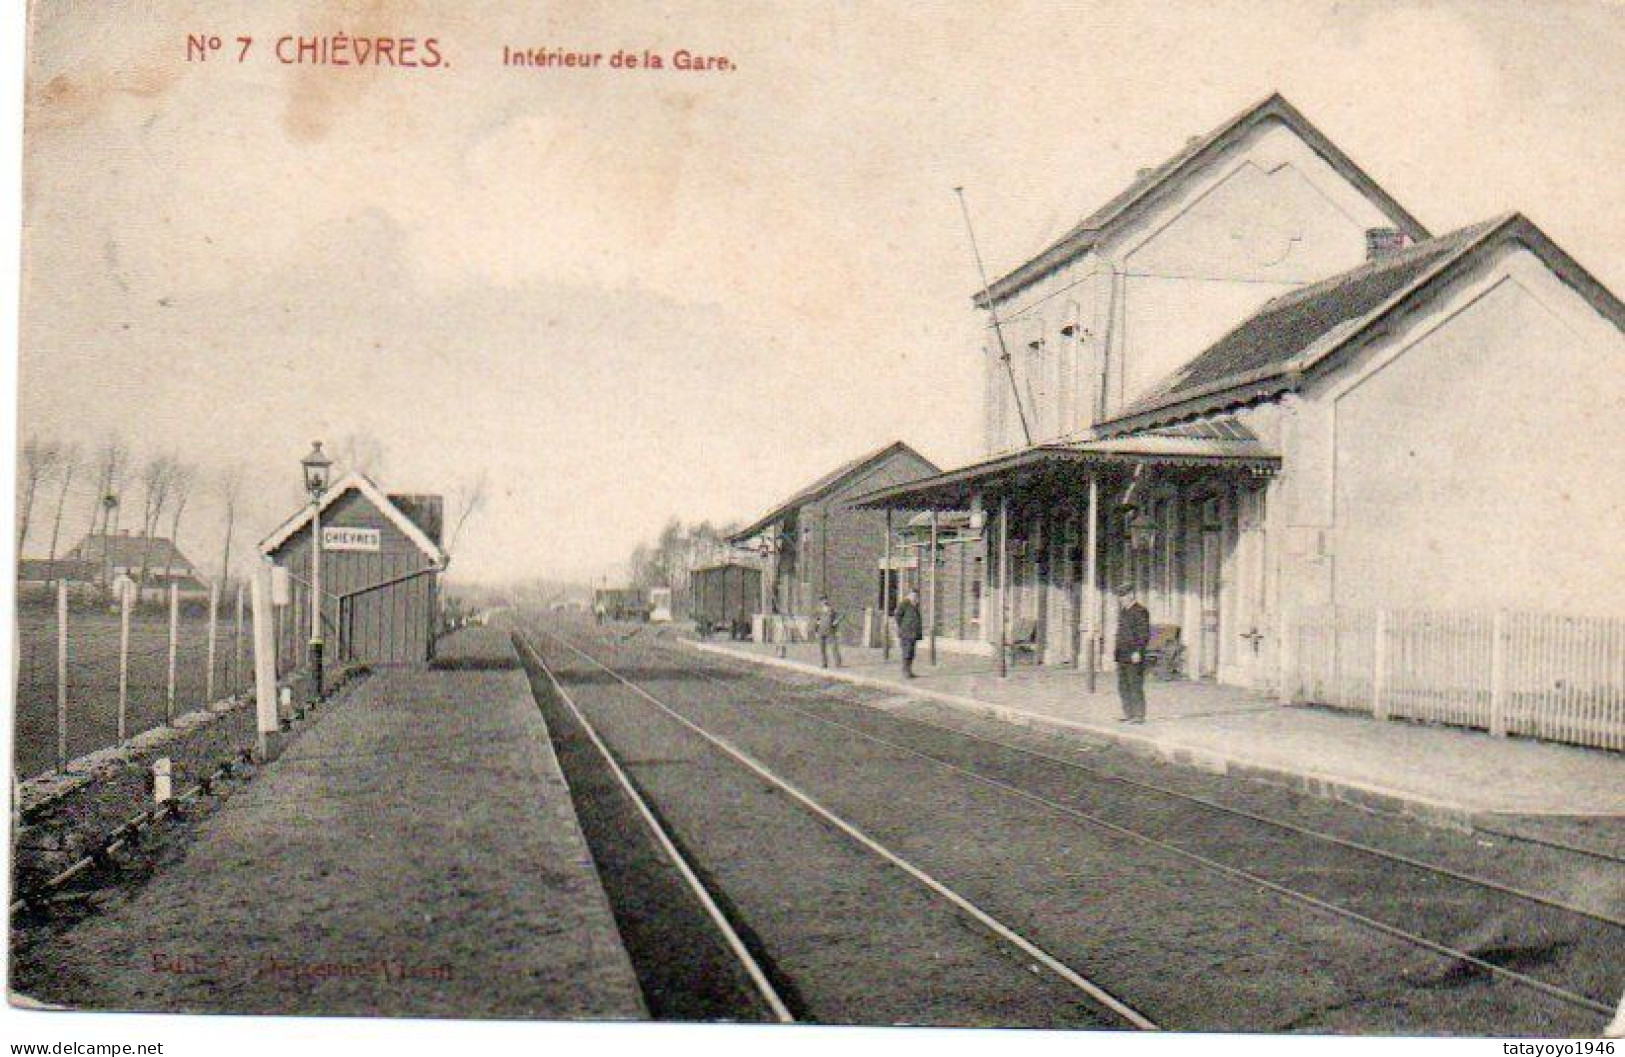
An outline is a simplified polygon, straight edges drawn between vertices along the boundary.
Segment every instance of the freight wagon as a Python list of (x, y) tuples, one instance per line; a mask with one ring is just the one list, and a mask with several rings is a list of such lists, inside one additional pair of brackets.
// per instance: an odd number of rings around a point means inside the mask
[(648, 620), (650, 609), (647, 597), (641, 589), (631, 588), (599, 588), (594, 591), (594, 612), (607, 620), (644, 622)]
[(749, 638), (752, 616), (759, 608), (762, 579), (760, 570), (741, 563), (726, 562), (695, 570), (691, 575), (692, 611), (698, 634), (703, 638), (714, 632), (726, 632), (735, 639)]

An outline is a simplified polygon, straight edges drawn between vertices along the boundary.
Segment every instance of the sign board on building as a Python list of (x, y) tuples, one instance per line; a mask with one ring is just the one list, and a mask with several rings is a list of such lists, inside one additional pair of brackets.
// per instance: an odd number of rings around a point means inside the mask
[(346, 551), (379, 552), (381, 543), (381, 532), (377, 529), (342, 527), (324, 527), (322, 531), (322, 548), (327, 551)]
[(286, 606), (291, 604), (292, 594), (290, 575), (289, 571), (285, 566), (277, 565), (272, 567), (271, 574), (271, 598), (273, 606)]

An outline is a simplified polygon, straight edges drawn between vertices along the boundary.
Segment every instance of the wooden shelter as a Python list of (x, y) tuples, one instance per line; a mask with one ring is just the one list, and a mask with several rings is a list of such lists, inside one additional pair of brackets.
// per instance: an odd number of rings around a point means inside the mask
[[(320, 499), (321, 559), (321, 609), (326, 655), (331, 665), (422, 663), (432, 658), (439, 617), (439, 576), (449, 561), (440, 544), (443, 519), (442, 497), (431, 495), (387, 495), (367, 477), (354, 472), (335, 483)], [(288, 603), (279, 613), (278, 658), (285, 664), (298, 667), (308, 662), (313, 508), (306, 505), (260, 544), (264, 558), (286, 571), (290, 589)]]

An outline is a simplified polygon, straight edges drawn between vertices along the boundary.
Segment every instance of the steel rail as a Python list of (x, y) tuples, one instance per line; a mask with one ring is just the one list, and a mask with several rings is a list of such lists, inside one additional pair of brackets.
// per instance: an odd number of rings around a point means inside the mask
[[(1156, 793), (1327, 843), (1387, 860), (1625, 929), (1625, 919), (1473, 874), (1469, 874), (1397, 852), (1225, 804), (1209, 798), (1157, 784), (1107, 772), (1067, 758), (915, 716), (879, 709), (865, 702), (848, 701), (823, 688), (805, 686), (764, 671), (726, 666), (712, 670), (736, 671), (804, 693), (863, 708), (919, 726), (945, 732), (1052, 763), (1111, 782)], [(1484, 830), (1497, 836), (1544, 845), (1622, 864), (1625, 860), (1597, 851), (1496, 830)]]
[(931, 754), (787, 703), (785, 709), (935, 764), (961, 776), (1075, 819), (1158, 849), (1227, 876), (1263, 888), (1288, 899), (1353, 922), (1437, 954), (1470, 964), (1487, 972), (1581, 1008), (1612, 1015), (1613, 1008), (1590, 997), (1545, 982), (1420, 935), (1278, 883), (1241, 868), (1234, 867), (1005, 782), (983, 775)]
[(522, 632), (514, 636), (538, 666), (570, 713), (581, 726), (667, 857), (693, 893), (722, 936), (730, 951), (745, 970), (758, 994), (767, 1003), (778, 1023), (795, 1023), (794, 1017), (758, 962), (698, 876), (656, 817), (645, 799), (551, 668), (530, 643)]
[(599, 669), (737, 763), (794, 800), (811, 813), (887, 863), (894, 866), (982, 925), (990, 932), (1132, 1026), (1142, 1030), (1160, 1030), (1154, 1022), (1021, 935), (941, 881), (889, 849), (726, 740), (701, 727), (595, 657), (560, 636), (541, 631), (547, 636)]
[(112, 855), (125, 846), (132, 836), (176, 813), (176, 804), (192, 801), (229, 775), (232, 763), (222, 765), (200, 782), (171, 800), (135, 814), (104, 836), (96, 847), (62, 870), (17, 896), (9, 903), (8, 912), (14, 914), (33, 903), (37, 903), (98, 862)]

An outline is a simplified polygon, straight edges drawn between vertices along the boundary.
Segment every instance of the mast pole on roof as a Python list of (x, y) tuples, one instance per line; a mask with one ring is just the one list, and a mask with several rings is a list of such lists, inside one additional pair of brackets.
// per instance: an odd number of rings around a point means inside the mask
[(1014, 376), (1012, 358), (1004, 336), (996, 305), (990, 295), (990, 286), (981, 254), (980, 254), (962, 185), (953, 188), (959, 202), (983, 288), (983, 297), (986, 302), (1000, 351), (1000, 360), (1004, 365), (1026, 445), (1031, 447), (1033, 439), (1019, 389)]

